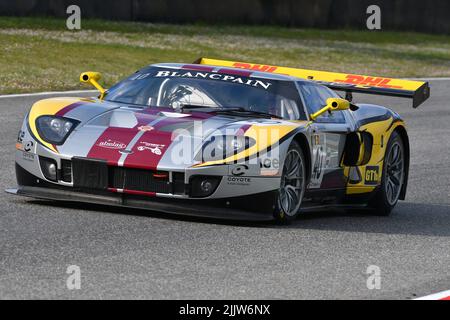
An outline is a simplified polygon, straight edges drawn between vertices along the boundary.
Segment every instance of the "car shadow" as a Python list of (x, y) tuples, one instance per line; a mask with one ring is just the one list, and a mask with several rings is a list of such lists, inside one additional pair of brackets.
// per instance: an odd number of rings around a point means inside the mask
[(394, 234), (417, 235), (446, 237), (450, 236), (450, 204), (425, 204), (406, 202), (400, 202), (395, 208), (390, 216), (384, 217), (375, 215), (369, 211), (364, 210), (347, 212), (348, 211), (336, 211), (316, 212), (303, 215), (288, 227), (301, 230), (319, 230), (389, 234)]
[(450, 204), (425, 204), (406, 202), (400, 202), (390, 216), (384, 217), (375, 215), (369, 211), (364, 210), (356, 211), (332, 210), (305, 213), (289, 225), (280, 225), (273, 222), (247, 221), (226, 220), (214, 218), (206, 218), (163, 213), (148, 210), (117, 207), (93, 204), (75, 203), (41, 200), (27, 200), (31, 204), (42, 206), (50, 206), (77, 210), (127, 215), (151, 217), (162, 219), (200, 223), (246, 227), (279, 229), (318, 230), (370, 233), (416, 235), (450, 237)]
[(141, 217), (150, 217), (169, 220), (181, 221), (212, 224), (248, 227), (268, 227), (273, 226), (273, 222), (261, 221), (255, 221), (235, 220), (223, 219), (211, 217), (201, 217), (160, 212), (156, 211), (115, 206), (110, 206), (99, 204), (61, 201), (45, 200), (27, 200), (28, 203), (44, 207), (49, 206), (65, 209), (71, 209), (85, 211), (108, 213), (134, 216)]

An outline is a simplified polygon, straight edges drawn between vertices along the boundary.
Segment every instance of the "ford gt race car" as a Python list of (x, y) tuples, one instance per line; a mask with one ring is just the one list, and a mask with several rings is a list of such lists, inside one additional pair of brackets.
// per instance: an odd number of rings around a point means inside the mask
[[(145, 67), (107, 90), (99, 84), (100, 74), (93, 72), (82, 73), (80, 80), (95, 86), (101, 93), (97, 98), (54, 98), (42, 100), (34, 104), (25, 118), (16, 143), (16, 170), (18, 187), (7, 192), (35, 198), (73, 202), (83, 202), (152, 210), (162, 212), (234, 219), (277, 220), (290, 223), (299, 213), (325, 207), (368, 208), (380, 215), (388, 215), (400, 199), (405, 199), (407, 189), (410, 151), (406, 125), (399, 115), (386, 107), (352, 102), (354, 92), (413, 98), (413, 106), (418, 107), (430, 96), (429, 84), (424, 82), (306, 70), (202, 58), (191, 64), (157, 64)], [(345, 92), (345, 99), (335, 92)]]

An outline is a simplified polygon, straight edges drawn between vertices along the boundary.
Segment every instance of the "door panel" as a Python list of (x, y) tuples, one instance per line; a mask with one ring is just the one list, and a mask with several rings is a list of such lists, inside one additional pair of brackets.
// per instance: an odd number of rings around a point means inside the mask
[[(341, 161), (347, 135), (350, 130), (349, 119), (345, 111), (334, 111), (336, 112), (325, 113), (318, 117), (311, 126), (312, 132), (312, 168), (311, 181), (307, 188), (312, 190), (329, 189), (344, 189), (347, 183), (347, 179), (344, 174), (344, 170), (341, 166)], [(313, 114), (324, 107), (328, 98), (335, 98), (340, 97), (335, 92), (326, 87), (312, 83), (303, 83), (299, 86), (306, 109), (309, 114)]]
[(308, 189), (336, 189), (345, 188), (347, 183), (347, 178), (345, 177), (343, 168), (341, 165), (342, 154), (343, 154), (348, 127), (346, 124), (312, 124), (312, 169), (311, 180)]

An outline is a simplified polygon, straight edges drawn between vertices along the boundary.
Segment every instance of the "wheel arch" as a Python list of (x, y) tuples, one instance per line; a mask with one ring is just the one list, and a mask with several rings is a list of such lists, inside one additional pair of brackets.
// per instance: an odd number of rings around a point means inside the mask
[(405, 183), (403, 184), (399, 199), (401, 200), (405, 200), (406, 196), (408, 181), (409, 174), (410, 160), (410, 148), (409, 137), (406, 128), (402, 125), (400, 125), (395, 128), (394, 132), (395, 132), (399, 135), (402, 140), (404, 146), (405, 156)]

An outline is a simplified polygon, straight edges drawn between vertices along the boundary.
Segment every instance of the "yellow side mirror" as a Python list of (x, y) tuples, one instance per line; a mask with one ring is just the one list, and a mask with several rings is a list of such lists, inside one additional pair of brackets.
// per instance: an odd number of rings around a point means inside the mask
[(97, 72), (85, 72), (80, 75), (80, 82), (83, 83), (88, 83), (94, 86), (101, 94), (101, 99), (103, 99), (103, 97), (106, 91), (98, 82), (101, 78), (101, 74)]
[(328, 98), (327, 101), (327, 105), (315, 113), (310, 115), (311, 120), (315, 120), (321, 115), (326, 112), (339, 111), (346, 110), (350, 108), (350, 102), (344, 99), (340, 98)]

